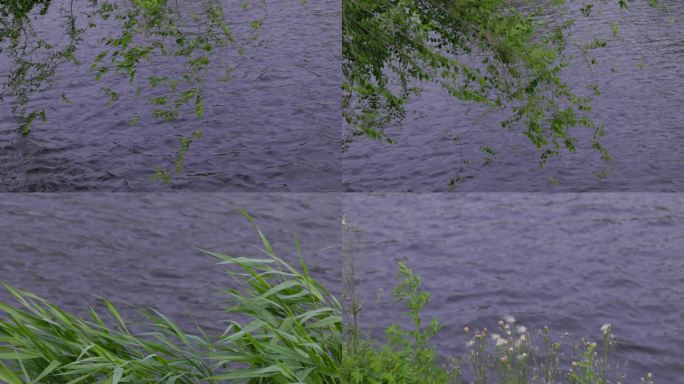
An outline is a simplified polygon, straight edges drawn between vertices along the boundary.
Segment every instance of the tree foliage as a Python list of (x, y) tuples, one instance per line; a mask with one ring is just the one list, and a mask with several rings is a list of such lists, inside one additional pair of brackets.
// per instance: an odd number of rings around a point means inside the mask
[[(227, 57), (234, 51), (238, 57), (245, 52), (226, 21), (225, 8), (219, 0), (209, 0), (185, 4), (183, 9), (178, 8), (178, 4), (162, 0), (134, 0), (125, 3), (106, 0), (20, 0), (0, 3), (0, 53), (14, 61), (0, 95), (0, 100), (13, 96), (14, 102), (12, 110), (20, 123), (20, 133), (29, 136), (32, 124), (36, 119), (47, 120), (46, 110), (32, 110), (30, 104), (33, 96), (52, 87), (58, 69), (67, 62), (78, 64), (77, 49), (89, 30), (101, 24), (112, 24), (118, 32), (98, 40), (102, 50), (95, 58), (89, 58), (93, 78), (98, 82), (109, 75), (120, 84), (118, 89), (102, 86), (101, 90), (110, 105), (120, 100), (125, 87), (132, 87), (138, 97), (146, 97), (153, 118), (170, 124), (177, 121), (185, 114), (191, 114), (199, 121), (205, 114), (204, 91), (209, 69), (213, 64), (223, 66), (228, 77), (233, 68)], [(66, 46), (51, 42), (45, 32), (39, 33), (33, 25), (34, 20), (50, 17), (49, 12), (57, 15), (66, 14), (65, 35), (69, 37)], [(172, 173), (182, 173), (184, 159), (192, 141), (202, 138), (202, 131), (189, 127), (188, 135), (181, 138), (179, 152), (173, 169), (158, 168), (152, 178), (170, 183)], [(141, 77), (141, 68), (144, 64), (170, 61), (174, 63), (174, 72)], [(261, 27), (263, 19), (256, 19), (250, 24), (254, 33)], [(132, 115), (131, 123), (135, 124), (142, 116)], [(48, 35), (55, 35), (57, 31), (49, 31)], [(68, 94), (61, 98), (68, 102)], [(243, 8), (247, 8), (249, 3), (243, 3)], [(254, 40), (256, 34), (247, 37)]]
[[(605, 47), (607, 41), (598, 39), (582, 43), (572, 39), (573, 27), (579, 17), (590, 15), (593, 3), (589, 1), (541, 0), (514, 1), (494, 0), (343, 0), (343, 30), (344, 116), (350, 129), (347, 144), (357, 135), (394, 142), (385, 129), (388, 124), (404, 119), (406, 101), (418, 91), (419, 82), (436, 82), (458, 101), (477, 103), (510, 112), (501, 125), (508, 128), (523, 127), (523, 133), (541, 153), (541, 163), (562, 150), (575, 151), (576, 140), (570, 129), (579, 126), (593, 130), (593, 148), (608, 159), (608, 153), (600, 143), (604, 128), (592, 119), (592, 97), (599, 93), (597, 84), (592, 81), (589, 92), (580, 95), (561, 73), (571, 62), (576, 52), (587, 57), (590, 50)], [(617, 0), (617, 6), (627, 8), (626, 0)]]
[(18, 0), (0, 2), (0, 54), (5, 54), (12, 60), (13, 64), (3, 88), (0, 92), (0, 102), (9, 96), (13, 97), (15, 102), (11, 110), (20, 119), (20, 132), (28, 136), (32, 122), (37, 119), (46, 120), (46, 110), (29, 110), (30, 99), (33, 95), (46, 90), (51, 87), (58, 68), (66, 62), (77, 63), (76, 52), (78, 44), (82, 39), (83, 29), (77, 27), (76, 17), (71, 6), (65, 25), (65, 33), (68, 37), (68, 42), (63, 46), (56, 46), (38, 33), (33, 26), (31, 15), (36, 14), (41, 17), (46, 17), (53, 0)]

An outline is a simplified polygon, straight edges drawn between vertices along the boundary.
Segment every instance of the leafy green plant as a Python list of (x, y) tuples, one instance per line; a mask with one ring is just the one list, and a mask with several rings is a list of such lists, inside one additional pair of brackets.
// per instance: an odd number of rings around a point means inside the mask
[[(266, 255), (264, 259), (237, 257), (208, 253), (222, 260), (220, 264), (235, 266), (244, 273), (239, 277), (243, 289), (231, 289), (226, 292), (236, 304), (226, 309), (229, 314), (245, 316), (251, 320), (245, 324), (231, 319), (230, 326), (231, 332), (224, 334), (215, 345), (215, 351), (210, 354), (211, 358), (221, 364), (246, 364), (251, 368), (214, 376), (215, 379), (249, 379), (255, 383), (303, 383), (328, 384), (339, 383), (339, 364), (342, 356), (341, 339), (342, 322), (339, 302), (328, 290), (310, 276), (307, 266), (300, 257), (300, 270), (296, 269), (277, 257), (267, 239), (257, 227)], [(301, 248), (297, 245), (298, 255)], [(245, 213), (249, 220), (254, 220)]]
[(226, 291), (232, 304), (225, 311), (232, 317), (224, 333), (216, 338), (208, 336), (200, 328), (197, 335), (186, 333), (164, 315), (154, 310), (142, 311), (148, 321), (145, 325), (126, 322), (111, 302), (102, 300), (108, 310), (105, 317), (91, 308), (89, 319), (84, 319), (68, 313), (33, 294), (4, 285), (16, 300), (16, 306), (0, 303), (0, 380), (10, 384), (49, 383), (183, 383), (248, 383), (279, 384), (283, 383), (340, 384), (339, 369), (342, 351), (340, 306), (334, 297), (309, 274), (306, 264), (300, 259), (300, 270), (277, 257), (263, 233), (257, 228), (264, 250), (264, 257), (236, 257), (210, 252), (205, 253), (219, 259), (240, 286)]
[[(121, 382), (154, 383), (163, 382), (198, 383), (212, 371), (208, 362), (201, 359), (197, 350), (208, 341), (199, 336), (187, 335), (163, 315), (156, 313), (148, 316), (152, 323), (151, 330), (144, 334), (131, 333), (128, 325), (109, 301), (104, 301), (108, 309), (109, 318), (104, 318), (94, 310), (90, 309), (90, 319), (81, 319), (34, 295), (5, 285), (6, 289), (14, 296), (20, 306), (16, 307), (1, 303), (0, 308), (3, 318), (0, 322), (0, 379), (9, 384), (43, 383), (117, 383)], [(108, 327), (104, 320), (113, 320), (114, 326)]]
[[(448, 384), (593, 384), (628, 383), (622, 364), (614, 363), (612, 355), (617, 345), (611, 324), (601, 325), (602, 344), (583, 338), (574, 343), (566, 333), (554, 338), (548, 326), (534, 332), (517, 323), (513, 316), (508, 315), (499, 320), (496, 330), (464, 328), (465, 352), (463, 356), (441, 357), (431, 342), (443, 327), (436, 318), (425, 324), (422, 313), (430, 303), (430, 294), (421, 287), (422, 279), (405, 264), (399, 262), (396, 286), (391, 293), (404, 310), (405, 321), (385, 327), (385, 339), (378, 339), (363, 332), (359, 325), (360, 299), (355, 293), (360, 278), (353, 273), (358, 270), (354, 260), (361, 256), (357, 252), (363, 250), (363, 229), (350, 223), (347, 215), (343, 215), (343, 290), (346, 301), (343, 308), (347, 336), (344, 340), (344, 350), (340, 373), (344, 384), (422, 384), (427, 383)], [(654, 384), (653, 374), (648, 373), (641, 379), (641, 383)]]
[(439, 365), (436, 352), (430, 345), (430, 340), (442, 326), (434, 319), (424, 328), (420, 312), (429, 302), (430, 294), (420, 288), (421, 283), (419, 275), (414, 274), (406, 265), (399, 263), (399, 283), (393, 291), (395, 298), (403, 305), (412, 327), (404, 328), (397, 324), (389, 326), (385, 332), (388, 340), (386, 345), (377, 350), (372, 342), (366, 340), (347, 345), (342, 368), (342, 376), (345, 383), (355, 384), (398, 383), (412, 384), (425, 383), (449, 383), (453, 377), (458, 377), (458, 369), (450, 372)]
[[(498, 330), (494, 332), (483, 329), (473, 332), (466, 326), (464, 330), (467, 337), (465, 358), (458, 357), (447, 359), (439, 356), (429, 342), (440, 331), (441, 325), (435, 318), (428, 325), (423, 325), (421, 313), (429, 303), (429, 293), (422, 289), (420, 277), (414, 273), (406, 265), (399, 263), (398, 284), (392, 293), (404, 307), (411, 326), (407, 328), (394, 324), (385, 329), (386, 340), (384, 344), (366, 337), (354, 342), (346, 341), (341, 371), (343, 382), (351, 384), (421, 384), (425, 383), (474, 384), (498, 383), (503, 384), (544, 384), (557, 383), (580, 384), (607, 384), (613, 382), (625, 382), (626, 377), (620, 370), (620, 366), (612, 366), (611, 353), (616, 345), (610, 324), (602, 326), (603, 343), (600, 347), (594, 342), (582, 339), (574, 346), (575, 354), (564, 354), (562, 345), (565, 341), (561, 339), (553, 340), (549, 328), (545, 328), (535, 333), (529, 332), (525, 326), (516, 325), (516, 319), (508, 315), (498, 322)], [(641, 382), (653, 383), (653, 375), (649, 372)], [(565, 366), (571, 367), (568, 371), (561, 370)], [(362, 331), (358, 330), (354, 333), (360, 335)]]

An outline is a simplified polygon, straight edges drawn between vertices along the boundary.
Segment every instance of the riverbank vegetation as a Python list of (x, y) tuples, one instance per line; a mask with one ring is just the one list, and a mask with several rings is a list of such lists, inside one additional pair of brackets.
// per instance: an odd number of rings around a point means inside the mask
[(422, 384), (426, 383), (443, 384), (484, 384), (488, 383), (507, 384), (537, 384), (566, 383), (570, 384), (655, 383), (651, 372), (637, 380), (628, 381), (623, 365), (612, 356), (617, 344), (610, 324), (604, 324), (597, 332), (598, 336), (595, 340), (584, 338), (574, 342), (564, 335), (554, 338), (549, 327), (536, 331), (528, 330), (526, 326), (516, 324), (515, 317), (507, 316), (498, 321), (498, 329), (489, 331), (485, 328), (476, 330), (464, 326), (465, 356), (447, 358), (441, 356), (431, 341), (445, 324), (435, 319), (426, 322), (421, 313), (429, 304), (430, 294), (422, 289), (420, 277), (404, 264), (399, 264), (398, 284), (392, 293), (403, 307), (407, 319), (385, 328), (385, 342), (380, 342), (363, 335), (362, 331), (353, 327), (347, 330), (341, 372), (343, 384)]
[(445, 356), (434, 346), (433, 339), (446, 325), (435, 318), (427, 320), (423, 313), (430, 305), (430, 293), (422, 288), (421, 277), (403, 263), (398, 264), (397, 284), (391, 293), (404, 315), (403, 319), (393, 319), (394, 323), (384, 330), (384, 336), (371, 335), (362, 328), (359, 318), (363, 305), (358, 292), (357, 260), (363, 257), (364, 230), (351, 224), (345, 215), (343, 222), (343, 280), (344, 348), (342, 365), (340, 372), (343, 383), (350, 384), (541, 384), (588, 384), (633, 383), (654, 384), (652, 373), (646, 373), (639, 379), (627, 378), (624, 365), (612, 357), (618, 345), (611, 324), (604, 324), (597, 332), (598, 337), (574, 340), (565, 333), (555, 336), (548, 327), (535, 331), (517, 323), (513, 316), (508, 315), (499, 320), (497, 329), (493, 330), (464, 327), (463, 340), (448, 340), (452, 343), (463, 343), (464, 356)]
[[(204, 253), (217, 259), (236, 283), (223, 292), (231, 303), (226, 307), (227, 325), (222, 335), (209, 335), (199, 327), (195, 333), (188, 333), (163, 314), (153, 309), (142, 310), (145, 323), (127, 321), (111, 301), (102, 299), (103, 311), (89, 310), (89, 316), (84, 318), (71, 314), (34, 294), (4, 285), (15, 300), (14, 304), (0, 303), (0, 381), (10, 384), (59, 383), (63, 384), (174, 383), (190, 384), (213, 383), (283, 384), (288, 383), (324, 384), (452, 384), (473, 383), (523, 384), (550, 383), (590, 384), (629, 383), (610, 358), (616, 343), (609, 323), (600, 328), (602, 337), (597, 341), (580, 339), (568, 354), (566, 340), (553, 338), (548, 328), (532, 333), (510, 316), (500, 319), (497, 331), (464, 329), (467, 354), (461, 358), (445, 358), (430, 342), (444, 325), (435, 319), (425, 323), (422, 313), (430, 303), (430, 294), (421, 288), (421, 278), (404, 264), (399, 264), (398, 282), (392, 293), (407, 315), (407, 319), (385, 329), (385, 339), (370, 339), (357, 321), (362, 306), (354, 290), (353, 263), (347, 258), (356, 247), (349, 244), (349, 226), (345, 222), (345, 261), (344, 290), (341, 301), (310, 275), (308, 268), (301, 258), (297, 267), (279, 258), (262, 232), (257, 228), (264, 254), (256, 257), (237, 257), (211, 252)], [(654, 378), (648, 373), (640, 382), (652, 384)]]
[(256, 383), (271, 384), (298, 383), (339, 384), (339, 369), (342, 351), (340, 306), (334, 296), (312, 278), (303, 262), (296, 268), (277, 257), (264, 235), (257, 228), (265, 254), (257, 257), (234, 257), (211, 252), (205, 253), (217, 258), (237, 284), (224, 292), (231, 303), (225, 310), (228, 317), (225, 332), (217, 336), (208, 335), (198, 327), (198, 331), (192, 334), (180, 329), (172, 320), (154, 310), (142, 311), (148, 322), (142, 324), (127, 322), (111, 302), (104, 300), (106, 314), (90, 309), (88, 318), (82, 318), (68, 313), (57, 306), (28, 292), (5, 286), (15, 299), (14, 305), (0, 303), (0, 381), (10, 384), (57, 383), (150, 383), (182, 384), (231, 383)]

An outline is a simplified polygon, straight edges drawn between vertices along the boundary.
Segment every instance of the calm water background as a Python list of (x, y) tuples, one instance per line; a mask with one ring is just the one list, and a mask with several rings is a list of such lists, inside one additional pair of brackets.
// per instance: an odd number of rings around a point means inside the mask
[[(645, 1), (629, 2), (630, 12), (617, 11), (616, 1), (595, 2), (594, 15), (588, 19), (580, 19), (575, 29), (576, 38), (589, 42), (594, 35), (610, 40), (607, 49), (595, 51), (598, 64), (593, 70), (603, 94), (593, 104), (599, 121), (605, 123), (606, 136), (603, 142), (612, 154), (613, 162), (605, 163), (590, 149), (591, 133), (581, 128), (573, 130), (579, 144), (576, 154), (562, 153), (560, 158), (552, 159), (543, 170), (538, 167), (539, 155), (521, 132), (521, 127), (511, 132), (499, 126), (506, 115), (456, 101), (438, 86), (423, 83), (424, 93), (409, 102), (406, 121), (387, 130), (398, 141), (395, 146), (369, 140), (357, 140), (343, 156), (344, 189), (350, 191), (448, 191), (451, 178), (459, 178), (455, 190), (480, 192), (551, 191), (684, 191), (684, 174), (682, 170), (684, 133), (684, 2), (677, 0), (659, 1), (668, 11), (648, 8)], [(563, 75), (583, 93), (587, 93), (584, 86), (591, 78), (585, 64), (574, 64)], [(480, 146), (489, 146), (499, 153), (490, 165), (484, 161)], [(622, 43), (612, 38), (610, 24), (614, 20), (619, 23)], [(576, 6), (586, 2), (571, 2)], [(460, 143), (450, 138), (459, 137)]]
[[(211, 332), (224, 331), (219, 322), (227, 318), (218, 308), (226, 299), (217, 290), (231, 286), (232, 281), (216, 263), (217, 259), (202, 254), (197, 248), (238, 256), (262, 257), (260, 240), (254, 229), (237, 209), (242, 207), (253, 215), (278, 255), (291, 262), (297, 260), (293, 237), (298, 234), (302, 245), (302, 255), (310, 266), (312, 275), (336, 291), (341, 281), (339, 251), (341, 201), (339, 195), (279, 194), (181, 194), (106, 194), (4, 195), (0, 204), (0, 279), (20, 288), (30, 290), (72, 311), (83, 314), (87, 307), (96, 304), (95, 296), (107, 297), (117, 303), (137, 306), (155, 306), (189, 331), (194, 330), (194, 320)], [(123, 312), (136, 319), (137, 310), (122, 306)], [(0, 300), (7, 301), (8, 295), (2, 290)]]
[[(230, 82), (217, 81), (225, 75), (224, 67), (213, 67), (209, 73), (205, 99), (206, 115), (200, 122), (188, 117), (175, 124), (160, 123), (150, 116), (145, 97), (135, 97), (135, 87), (125, 87), (124, 81), (106, 78), (99, 84), (87, 68), (102, 48), (97, 38), (117, 34), (118, 29), (104, 22), (88, 33), (78, 53), (82, 66), (66, 65), (59, 72), (53, 89), (35, 98), (33, 106), (47, 109), (48, 122), (35, 124), (31, 137), (25, 138), (17, 134), (17, 123), (10, 113), (12, 98), (7, 98), (0, 106), (0, 191), (150, 191), (170, 189), (147, 180), (156, 167), (171, 168), (179, 148), (179, 138), (201, 127), (206, 136), (192, 145), (186, 161), (186, 173), (178, 178), (170, 188), (197, 191), (295, 191), (300, 192), (339, 191), (341, 183), (340, 155), (341, 93), (339, 86), (341, 79), (340, 2), (333, 0), (312, 1), (304, 5), (298, 0), (268, 0), (265, 10), (261, 1), (253, 1), (250, 9), (241, 12), (237, 1), (224, 1), (227, 21), (247, 51), (241, 60), (230, 54), (225, 59), (215, 55), (213, 60), (231, 63), (235, 68)], [(37, 23), (37, 30), (62, 37), (64, 17), (57, 12), (61, 1), (55, 1), (48, 17)], [(180, 63), (165, 59), (141, 66), (140, 77), (172, 73), (179, 68)], [(121, 101), (107, 108), (107, 98), (99, 91), (104, 85), (122, 91)], [(256, 41), (245, 41), (251, 33), (249, 22), (264, 16), (263, 26)], [(0, 76), (5, 83), (9, 64), (3, 54), (0, 60)], [(176, 1), (187, 15), (196, 7), (196, 2)], [(64, 92), (75, 104), (69, 107), (59, 100)], [(130, 125), (135, 112), (144, 117), (135, 125)], [(84, 5), (85, 1), (76, 2), (77, 13)]]
[(349, 195), (344, 202), (351, 222), (365, 228), (365, 255), (357, 260), (360, 292), (363, 300), (362, 324), (380, 338), (384, 327), (402, 317), (403, 309), (395, 305), (389, 291), (394, 287), (398, 261), (404, 261), (423, 277), (424, 286), (433, 296), (425, 315), (439, 317), (447, 326), (434, 340), (444, 354), (458, 354), (464, 351), (463, 327), (496, 329), (497, 320), (509, 313), (530, 330), (550, 326), (555, 336), (568, 331), (573, 339), (588, 335), (599, 340), (601, 324), (611, 323), (619, 341), (617, 358), (629, 362), (630, 384), (649, 371), (653, 371), (657, 383), (681, 383), (684, 371), (684, 195), (619, 193), (615, 194), (440, 194), (418, 195), (395, 194)]

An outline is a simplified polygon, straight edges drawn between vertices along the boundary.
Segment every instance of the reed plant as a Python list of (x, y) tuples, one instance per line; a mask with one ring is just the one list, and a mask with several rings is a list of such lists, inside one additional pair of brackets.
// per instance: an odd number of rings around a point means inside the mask
[(300, 267), (296, 268), (278, 257), (264, 235), (255, 225), (263, 247), (263, 255), (259, 257), (237, 257), (211, 252), (204, 252), (218, 259), (220, 265), (228, 267), (228, 274), (240, 284), (224, 291), (231, 304), (224, 309), (231, 316), (224, 332), (217, 337), (208, 336), (199, 326), (196, 334), (187, 333), (166, 316), (152, 309), (142, 310), (146, 322), (142, 324), (127, 322), (110, 301), (102, 299), (106, 310), (103, 314), (91, 308), (88, 317), (84, 318), (68, 313), (56, 305), (31, 293), (4, 285), (16, 302), (12, 305), (0, 302), (0, 381), (11, 384), (48, 383), (53, 384), (100, 383), (107, 384), (130, 383), (183, 383), (247, 383), (282, 384), (287, 383), (340, 384), (339, 369), (342, 357), (341, 328), (341, 307), (335, 297), (309, 274), (306, 264), (300, 259)]

